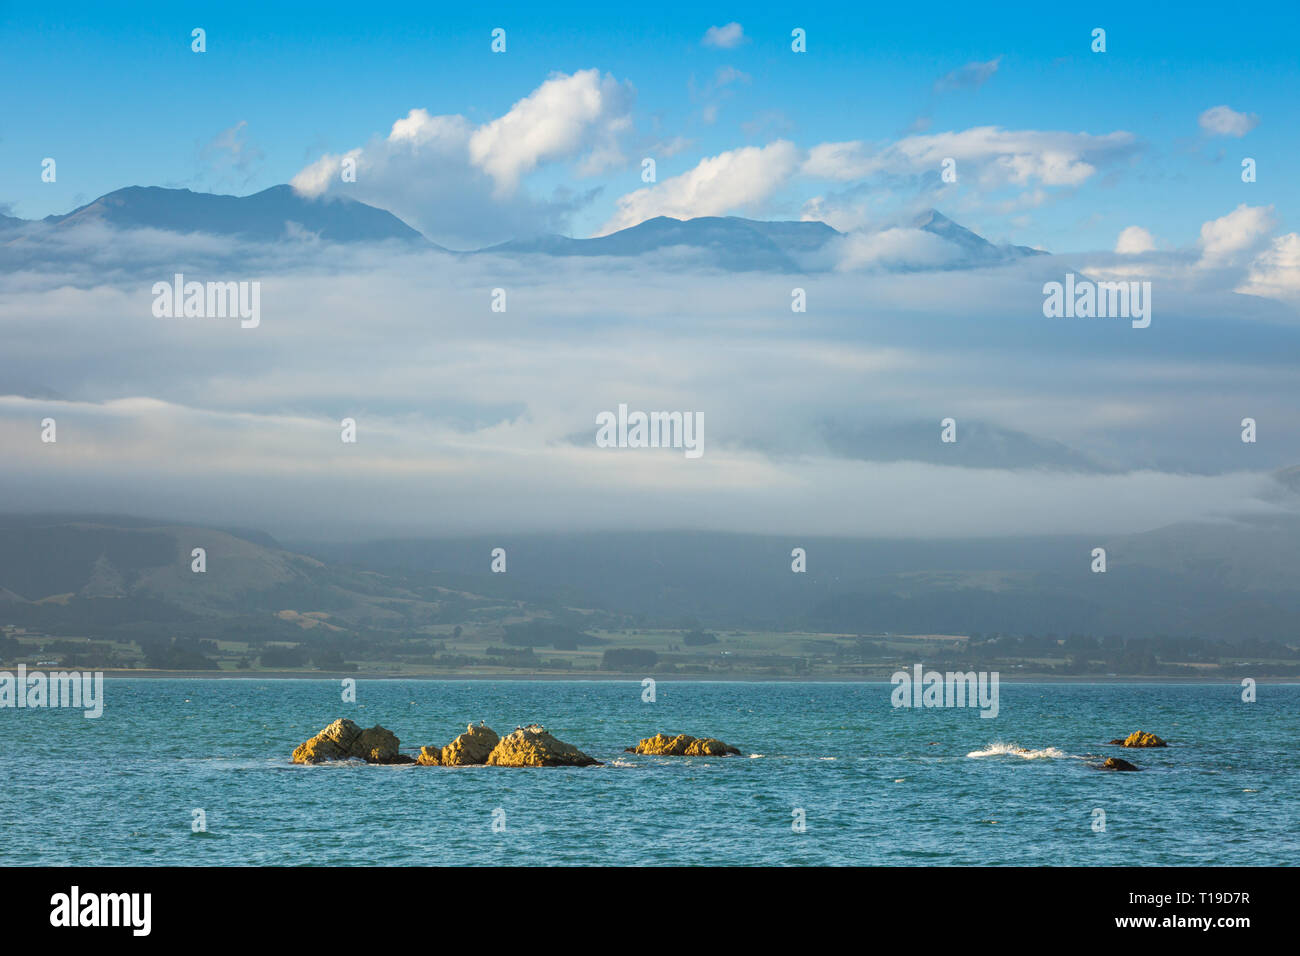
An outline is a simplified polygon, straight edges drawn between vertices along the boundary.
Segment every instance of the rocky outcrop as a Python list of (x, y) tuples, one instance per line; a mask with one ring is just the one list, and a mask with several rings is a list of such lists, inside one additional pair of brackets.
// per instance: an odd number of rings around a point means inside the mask
[(351, 720), (340, 718), (294, 750), (293, 763), (311, 764), (336, 760), (358, 759), (377, 764), (415, 763), (424, 766), (458, 766), (492, 764), (498, 766), (580, 766), (599, 765), (600, 761), (555, 738), (539, 725), (520, 728), (504, 739), (482, 724), (468, 726), (466, 731), (444, 747), (422, 747), (417, 758), (399, 752), (399, 739), (380, 725), (364, 730)]
[(364, 730), (349, 719), (339, 719), (294, 750), (292, 757), (294, 763), (311, 764), (334, 760), (361, 759), (371, 763), (387, 764), (411, 762), (412, 758), (399, 753), (399, 738), (380, 725)]
[(558, 740), (537, 723), (525, 728), (519, 728), (498, 741), (486, 760), (489, 765), (521, 767), (581, 766), (601, 765), (601, 763), (571, 745)]
[(1131, 763), (1120, 758), (1109, 757), (1101, 765), (1101, 769), (1117, 771), (1136, 771), (1140, 769)]
[(625, 748), (625, 752), (650, 755), (699, 756), (713, 756), (740, 755), (739, 750), (715, 738), (698, 738), (684, 734), (672, 736), (661, 733), (651, 737), (643, 739), (634, 747)]
[(362, 731), (355, 746), (362, 758), (371, 763), (410, 762), (409, 758), (405, 760), (400, 759), (399, 747), (400, 741), (394, 734), (381, 726), (377, 726)]
[(1135, 731), (1126, 738), (1110, 740), (1108, 744), (1129, 747), (1167, 747), (1166, 741), (1151, 733), (1140, 731)]
[(498, 744), (500, 739), (496, 733), (486, 726), (470, 724), (465, 732), (441, 749), (440, 763), (445, 766), (481, 765), (488, 762), (488, 758)]

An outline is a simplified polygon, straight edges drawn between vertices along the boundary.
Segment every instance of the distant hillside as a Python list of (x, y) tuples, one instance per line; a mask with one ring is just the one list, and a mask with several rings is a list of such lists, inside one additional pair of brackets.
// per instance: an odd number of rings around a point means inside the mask
[[(11, 618), (47, 622), (88, 617), (90, 604), (144, 602), (140, 620), (266, 618), (282, 611), (324, 612), (343, 627), (399, 629), (446, 618), (447, 610), (516, 604), (525, 618), (565, 604), (669, 626), (688, 620), (709, 625), (958, 634), (972, 631), (1145, 634), (1294, 639), (1300, 606), (1300, 518), (1231, 525), (1185, 525), (1098, 541), (1076, 537), (935, 541), (794, 539), (692, 532), (505, 536), (301, 546), (293, 551), (258, 533), (103, 517), (17, 518), (0, 517), (0, 608)], [(508, 575), (489, 574), (486, 555), (503, 542), (510, 552)], [(1097, 545), (1107, 547), (1109, 567), (1105, 576), (1089, 572), (1089, 551)], [(795, 544), (808, 550), (808, 573), (791, 573), (789, 551)], [(207, 551), (207, 573), (192, 573), (190, 553), (197, 546)]]
[[(74, 229), (92, 223), (123, 229), (145, 228), (187, 234), (212, 234), (270, 243), (309, 234), (331, 243), (400, 240), (446, 252), (390, 212), (347, 198), (312, 199), (299, 194), (289, 185), (280, 185), (243, 197), (196, 192), (186, 189), (134, 186), (118, 189), (66, 214), (48, 216), (38, 224), (58, 229)], [(681, 219), (659, 216), (607, 235), (582, 239), (553, 234), (521, 238), (463, 254), (631, 257), (674, 251), (686, 251), (689, 265), (741, 272), (797, 273), (822, 271), (836, 266), (835, 243), (849, 236), (820, 221), (763, 221), (733, 216)], [(994, 265), (1042, 253), (1029, 247), (996, 245), (932, 209), (916, 218), (911, 227), (937, 236), (953, 247), (952, 256), (941, 264), (914, 268), (964, 268)], [(36, 223), (0, 215), (0, 231), (9, 232)]]
[[(700, 624), (716, 627), (788, 628), (853, 633), (1075, 633), (1140, 637), (1166, 634), (1223, 639), (1296, 640), (1300, 605), (1300, 517), (1234, 525), (1181, 525), (1146, 534), (1091, 539), (1079, 536), (931, 541), (776, 537), (695, 532), (549, 535), (498, 535), (471, 539), (378, 541), (366, 544), (302, 546), (323, 559), (382, 569), (435, 569), (467, 575), (481, 573), (491, 547), (505, 546), (510, 556), (509, 576), (516, 584), (570, 605), (597, 608), (656, 625)], [(807, 573), (792, 574), (790, 552), (795, 545), (807, 549)], [(1091, 548), (1107, 548), (1108, 572), (1090, 572)]]
[[(847, 236), (821, 221), (762, 221), (736, 217), (700, 217), (683, 220), (661, 216), (607, 235), (588, 239), (578, 239), (555, 235), (516, 240), (485, 249), (483, 253), (631, 257), (669, 249), (688, 249), (698, 254), (697, 263), (731, 271), (801, 272), (819, 271), (833, 266), (834, 256), (823, 255), (834, 241)], [(998, 246), (931, 209), (916, 219), (911, 227), (935, 235), (956, 247), (948, 269), (997, 264), (1043, 253), (1025, 246)]]
[[(97, 637), (164, 637), (188, 634), (212, 639), (225, 633), (254, 634), (266, 639), (294, 639), (312, 620), (294, 622), (295, 615), (316, 614), (333, 627), (355, 632), (410, 629), (479, 607), (500, 605), (499, 598), (471, 593), (456, 575), (378, 573), (330, 566), (318, 559), (284, 549), (263, 534), (116, 517), (77, 516), (37, 517), (0, 516), (0, 622), (60, 633)], [(196, 573), (191, 567), (195, 547), (206, 551), (206, 572)]]
[(800, 270), (799, 255), (819, 249), (840, 233), (822, 222), (782, 221), (767, 222), (734, 217), (701, 217), (683, 220), (660, 216), (605, 236), (587, 239), (576, 239), (553, 235), (508, 242), (482, 251), (501, 254), (531, 253), (558, 256), (636, 256), (659, 250), (683, 247), (699, 250), (707, 255), (709, 263), (724, 269), (739, 271), (756, 270), (791, 272)]
[[(1099, 541), (1070, 537), (953, 541), (874, 541), (816, 538), (794, 539), (695, 532), (510, 536), (284, 547), (257, 533), (104, 516), (0, 517), (0, 660), (38, 647), (107, 667), (134, 655), (166, 669), (210, 666), (226, 641), (225, 664), (256, 657), (264, 668), (374, 661), (417, 667), (481, 667), (488, 661), (534, 667), (526, 648), (541, 645), (598, 662), (601, 644), (615, 637), (627, 646), (666, 651), (688, 631), (841, 635), (863, 654), (862, 635), (938, 635), (1015, 636), (1057, 652), (1056, 638), (1208, 640), (1221, 647), (1296, 644), (1300, 601), (1300, 519), (1227, 527), (1189, 525)], [(780, 667), (798, 674), (802, 637), (783, 649)], [(1092, 546), (1108, 550), (1109, 570), (1103, 575), (1088, 571)], [(807, 574), (792, 574), (790, 551), (795, 545), (807, 550)], [(491, 550), (507, 548), (509, 573), (489, 572)], [(195, 547), (206, 549), (206, 573), (190, 569)], [(1154, 673), (1136, 657), (1127, 673)]]
[[(234, 236), (263, 241), (283, 240), (295, 228), (329, 241), (348, 242), (393, 239), (426, 242), (421, 234), (388, 212), (351, 199), (312, 200), (301, 196), (285, 184), (243, 197), (194, 192), (187, 189), (133, 186), (111, 192), (66, 214), (46, 217), (42, 222), (62, 228), (72, 228), (89, 223), (102, 223), (118, 228), (147, 228), (184, 233), (203, 233)], [(9, 220), (8, 226), (19, 224), (20, 220)]]

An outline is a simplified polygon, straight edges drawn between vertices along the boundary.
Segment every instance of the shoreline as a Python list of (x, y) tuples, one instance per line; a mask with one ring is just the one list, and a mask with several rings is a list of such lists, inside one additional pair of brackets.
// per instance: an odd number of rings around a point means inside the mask
[[(425, 674), (411, 675), (388, 672), (367, 673), (270, 671), (257, 673), (208, 671), (112, 670), (104, 669), (104, 680), (135, 678), (153, 680), (167, 679), (254, 680), (340, 680), (345, 679), (403, 681), (529, 681), (552, 682), (639, 682), (651, 676), (657, 683), (842, 683), (891, 684), (889, 676), (874, 678), (857, 676), (806, 678), (733, 675), (729, 676), (691, 676), (669, 675), (662, 677), (640, 673), (615, 673), (596, 675), (515, 674), (506, 672), (486, 674)], [(1002, 684), (1140, 684), (1144, 683), (1240, 686), (1240, 678), (1189, 680), (1186, 676), (1142, 675), (1098, 678), (1052, 675), (999, 676)], [(1259, 683), (1284, 685), (1300, 684), (1300, 677), (1265, 677), (1254, 678)]]

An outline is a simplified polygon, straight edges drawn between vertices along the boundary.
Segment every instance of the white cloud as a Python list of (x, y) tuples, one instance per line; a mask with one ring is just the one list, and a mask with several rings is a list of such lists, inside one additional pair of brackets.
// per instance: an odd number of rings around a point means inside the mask
[(807, 176), (843, 181), (865, 178), (881, 170), (883, 166), (878, 153), (873, 153), (867, 145), (859, 141), (849, 141), (819, 144), (811, 149), (801, 171)]
[(954, 244), (924, 230), (909, 228), (892, 228), (876, 232), (857, 232), (846, 235), (839, 241), (837, 270), (844, 271), (878, 268), (888, 269), (933, 268), (962, 259), (963, 251)]
[(1238, 112), (1225, 105), (1219, 105), (1206, 110), (1200, 116), (1198, 121), (1201, 128), (1211, 135), (1241, 137), (1256, 127), (1260, 121), (1257, 115)]
[(701, 42), (706, 46), (729, 49), (739, 46), (745, 39), (742, 26), (736, 22), (731, 22), (723, 26), (712, 26), (708, 28)]
[(586, 147), (593, 132), (599, 141), (595, 150), (605, 161), (595, 165), (597, 169), (623, 161), (615, 137), (630, 126), (627, 97), (623, 88), (608, 75), (602, 78), (598, 70), (590, 69), (569, 75), (557, 74), (515, 104), (507, 114), (475, 130), (468, 143), (471, 161), (494, 178), (499, 195), (509, 195), (517, 188), (520, 178), (544, 162), (574, 155)]
[(620, 197), (617, 202), (617, 211), (598, 233), (603, 235), (660, 215), (681, 218), (718, 215), (755, 206), (765, 200), (789, 180), (798, 167), (801, 157), (800, 151), (790, 141), (778, 140), (764, 147), (746, 147), (725, 152), (702, 160), (690, 171)]
[[(389, 210), (437, 241), (458, 248), (475, 247), (532, 233), (561, 230), (572, 212), (584, 198), (561, 192), (545, 200), (527, 195), (520, 187), (525, 175), (548, 163), (573, 159), (577, 175), (593, 175), (626, 162), (619, 141), (631, 129), (631, 89), (594, 69), (569, 74), (555, 74), (499, 118), (479, 126), (460, 115), (433, 115), (419, 107), (394, 122), (388, 135), (342, 154), (326, 154), (300, 171), (291, 181), (296, 190), (311, 197), (336, 192)], [(357, 172), (355, 183), (343, 183), (339, 174), (344, 157), (355, 159)]]
[(414, 146), (434, 145), (449, 151), (461, 149), (469, 140), (473, 128), (469, 121), (458, 115), (447, 115), (431, 116), (423, 107), (410, 110), (407, 116), (394, 122), (387, 140), (393, 144), (408, 144)]
[(1048, 186), (1077, 186), (1090, 178), (1101, 164), (1115, 160), (1131, 151), (1136, 143), (1132, 133), (1118, 131), (1103, 135), (1051, 131), (1011, 130), (990, 126), (951, 132), (910, 136), (881, 148), (858, 141), (819, 144), (810, 151), (802, 172), (813, 177), (842, 181), (858, 180), (881, 174), (913, 174), (939, 170), (945, 158), (954, 158), (962, 182), (974, 181), (985, 188), (1029, 185), (1036, 182)]
[[(1205, 438), (1205, 422), (1238, 405), (1271, 426), (1267, 455), (1300, 442), (1294, 370), (1276, 357), (1296, 340), (1291, 330), (1248, 321), (1246, 296), (1210, 298), (1177, 282), (1162, 285), (1160, 314), (1202, 321), (1207, 334), (1180, 339), (1180, 349), (1134, 351), (1119, 326), (1096, 327), (1098, 348), (1080, 349), (1079, 327), (1041, 322), (1041, 268), (1058, 271), (1050, 261), (944, 274), (827, 273), (817, 277), (808, 313), (789, 320), (789, 277), (754, 275), (722, 283), (713, 272), (664, 268), (663, 259), (451, 257), (409, 247), (245, 245), (214, 237), (48, 230), (43, 238), (0, 247), (0, 394), (16, 379), (36, 383), (69, 400), (0, 399), (0, 441), (10, 466), (0, 470), (0, 495), (10, 508), (137, 511), (143, 501), (158, 513), (316, 535), (650, 526), (921, 536), (1144, 528), (1175, 519), (1248, 508), (1258, 476), (1178, 474), (1180, 464), (1238, 467), (1239, 458)], [(990, 421), (1138, 466), (1171, 459), (1170, 471), (1109, 476), (846, 460), (813, 442), (820, 422), (851, 422), (866, 413), (897, 424), (925, 418), (928, 408), (944, 409), (920, 428), (937, 445), (937, 417)], [(626, 400), (636, 407), (703, 411), (707, 425), (704, 459), (602, 451), (569, 436), (594, 436), (593, 415)], [(150, 284), (170, 275), (179, 260), (198, 277), (261, 276), (263, 321), (255, 332), (218, 320), (158, 320), (150, 313)], [(502, 283), (521, 290), (520, 306), (484, 322), (487, 289)], [(33, 424), (49, 413), (59, 421), (57, 456), (36, 439)], [(359, 421), (359, 445), (341, 446), (337, 423), (345, 414)], [(957, 519), (932, 503), (957, 494), (972, 504)], [(893, 239), (923, 258), (927, 240), (901, 229)], [(883, 259), (866, 238), (858, 248), (865, 269)], [(864, 486), (890, 508), (862, 508)], [(21, 257), (39, 241), (39, 269)]]
[(892, 197), (882, 191), (864, 197), (814, 196), (806, 200), (801, 207), (800, 218), (805, 221), (821, 221), (842, 233), (879, 224), (888, 213), (883, 207)]
[(1199, 264), (1203, 267), (1223, 267), (1239, 262), (1247, 254), (1258, 248), (1275, 224), (1272, 206), (1254, 207), (1241, 204), (1236, 209), (1222, 217), (1202, 224), (1200, 236), (1201, 258)]
[(1155, 243), (1150, 231), (1138, 226), (1130, 226), (1121, 231), (1118, 237), (1115, 249), (1116, 253), (1126, 255), (1137, 255), (1155, 250)]
[(1269, 247), (1254, 259), (1246, 279), (1236, 291), (1249, 294), (1284, 300), (1300, 300), (1300, 234), (1293, 232), (1275, 238)]

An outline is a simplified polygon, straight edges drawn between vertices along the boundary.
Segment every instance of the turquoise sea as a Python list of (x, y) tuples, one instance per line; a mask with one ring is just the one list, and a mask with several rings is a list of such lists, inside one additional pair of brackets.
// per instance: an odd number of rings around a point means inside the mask
[[(1290, 865), (1300, 853), (1300, 686), (1260, 684), (1256, 703), (1243, 703), (1238, 685), (1001, 683), (999, 716), (981, 719), (978, 709), (894, 709), (888, 683), (658, 682), (656, 702), (644, 703), (638, 682), (358, 680), (357, 703), (343, 703), (338, 680), (108, 679), (103, 717), (88, 720), (77, 710), (0, 710), (0, 865), (555, 865), (594, 864), (837, 865), (841, 864)], [(339, 716), (392, 729), (406, 751), (443, 744), (480, 718), (501, 734), (534, 721), (607, 764), (585, 769), (439, 768), (353, 764), (307, 767), (289, 764), (292, 748)], [(658, 731), (713, 735), (742, 748), (745, 757), (656, 759), (623, 753), (623, 748)], [(1140, 728), (1168, 739), (1168, 749), (1127, 751), (1104, 743)], [(1092, 765), (1112, 753), (1140, 765), (1140, 773), (1102, 772)], [(202, 809), (207, 832), (193, 832), (194, 810)], [(1095, 830), (1096, 810), (1105, 811), (1105, 830)], [(793, 829), (801, 809), (806, 831)]]

